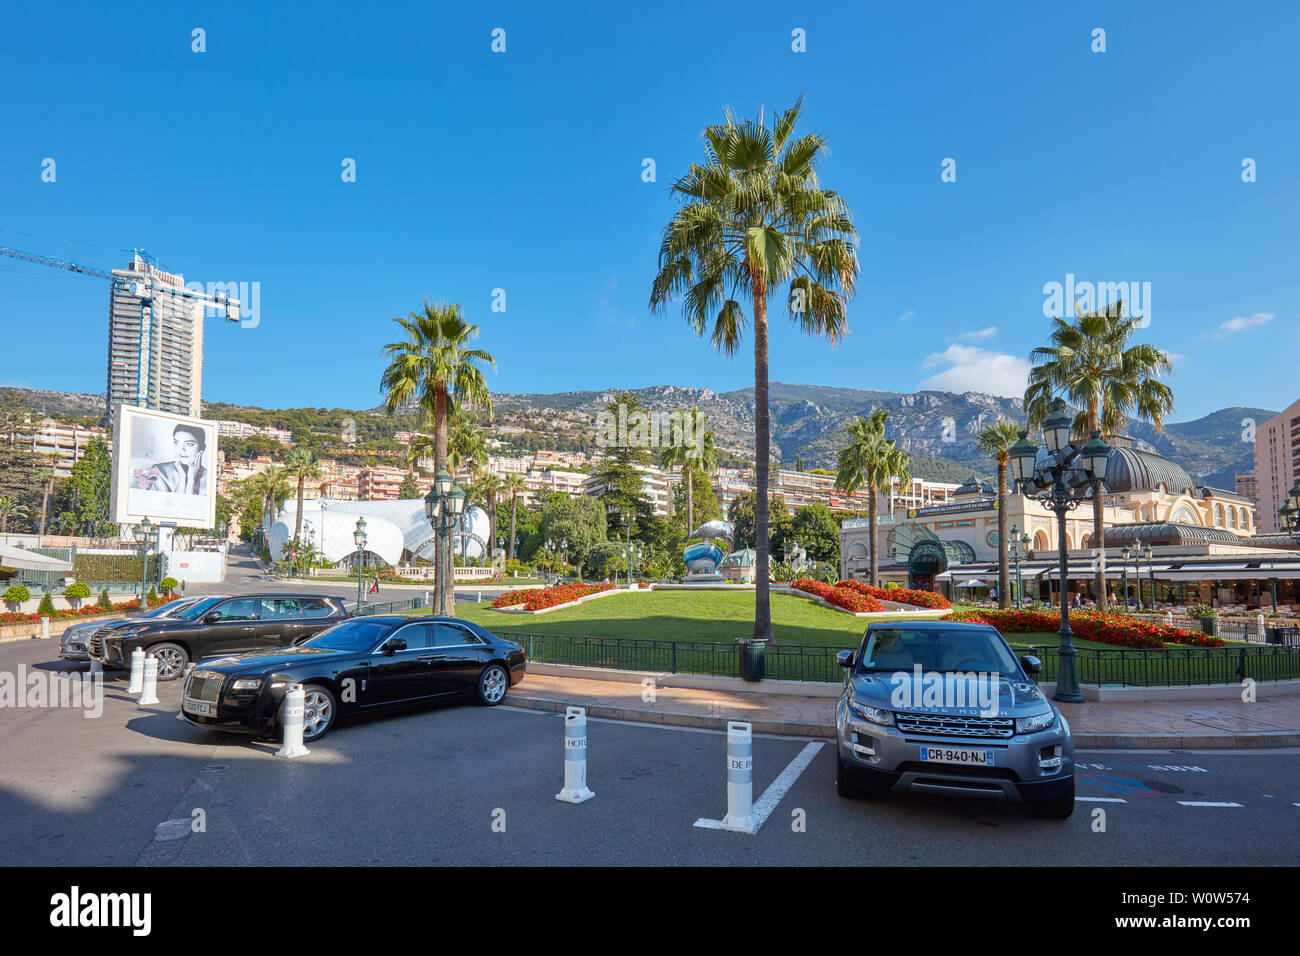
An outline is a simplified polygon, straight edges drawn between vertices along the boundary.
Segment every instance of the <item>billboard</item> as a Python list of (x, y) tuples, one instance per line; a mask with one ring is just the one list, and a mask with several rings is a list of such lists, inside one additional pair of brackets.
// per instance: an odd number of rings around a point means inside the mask
[(122, 404), (117, 406), (114, 418), (114, 452), (112, 464), (112, 520), (124, 524), (137, 524), (147, 517), (154, 523), (173, 522), (179, 526), (208, 529), (216, 526), (216, 462), (217, 440), (216, 423)]

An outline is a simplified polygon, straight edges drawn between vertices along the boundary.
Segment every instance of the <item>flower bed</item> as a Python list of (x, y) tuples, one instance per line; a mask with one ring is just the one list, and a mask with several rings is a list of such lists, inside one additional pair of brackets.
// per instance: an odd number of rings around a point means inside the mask
[(852, 590), (872, 598), (931, 609), (949, 609), (953, 606), (947, 598), (936, 592), (903, 588), (886, 589), (874, 587), (863, 582), (854, 580), (840, 580), (834, 587)]
[(855, 613), (874, 613), (886, 611), (883, 604), (875, 598), (859, 592), (855, 589), (848, 589), (805, 578), (796, 578), (790, 583), (791, 587), (814, 595), (836, 606)]
[[(107, 612), (96, 604), (86, 605), (77, 609), (55, 609), (52, 614), (0, 612), (0, 626), (27, 623), (38, 623), (43, 615), (49, 617), (53, 620), (101, 616), (126, 611), (135, 611), (140, 609), (140, 599), (114, 605), (113, 612)], [(164, 603), (161, 599), (149, 602), (150, 609)]]
[[(1081, 639), (1125, 647), (1158, 649), (1170, 644), (1198, 647), (1224, 647), (1226, 642), (1219, 638), (1118, 614), (1080, 610), (1070, 613), (1071, 630)], [(975, 611), (957, 612), (945, 619), (990, 624), (1003, 633), (1039, 633), (1057, 631), (1060, 626), (1060, 614), (1039, 611), (982, 609)]]
[(533, 611), (547, 609), (563, 604), (570, 603), (593, 594), (614, 589), (614, 585), (607, 583), (592, 584), (570, 583), (543, 589), (528, 589), (505, 592), (493, 601), (491, 607), (500, 609), (522, 605), (525, 610)]

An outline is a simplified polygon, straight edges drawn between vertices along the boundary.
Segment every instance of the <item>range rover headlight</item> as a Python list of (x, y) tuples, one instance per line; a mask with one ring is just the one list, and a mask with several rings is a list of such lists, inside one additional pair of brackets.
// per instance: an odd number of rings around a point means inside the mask
[(256, 690), (260, 689), (263, 683), (263, 678), (242, 678), (234, 680), (231, 685), (230, 690), (233, 692)]
[(1016, 719), (1016, 734), (1034, 733), (1051, 727), (1055, 721), (1055, 711), (1049, 707), (1046, 712), (1026, 717), (1020, 717)]
[(894, 716), (892, 711), (862, 704), (855, 700), (851, 700), (850, 709), (857, 716), (874, 723), (886, 726), (892, 726), (894, 722)]

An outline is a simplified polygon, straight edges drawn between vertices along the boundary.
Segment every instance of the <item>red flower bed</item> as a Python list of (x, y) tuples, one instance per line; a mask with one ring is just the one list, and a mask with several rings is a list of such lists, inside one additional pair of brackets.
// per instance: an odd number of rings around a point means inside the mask
[[(1223, 639), (1115, 614), (1101, 614), (1094, 611), (1080, 610), (1070, 613), (1071, 630), (1081, 639), (1125, 647), (1158, 649), (1171, 644), (1199, 647), (1224, 647)], [(975, 611), (953, 613), (949, 619), (961, 621), (988, 623), (1004, 633), (1036, 633), (1057, 631), (1061, 625), (1059, 613), (1037, 611), (982, 609)]]
[(903, 588), (891, 589), (878, 588), (857, 580), (842, 580), (836, 583), (836, 588), (846, 588), (879, 600), (888, 600), (898, 603), (933, 609), (949, 609), (953, 606), (947, 598), (936, 592)]
[(798, 578), (791, 582), (791, 587), (810, 593), (832, 604), (856, 613), (882, 612), (886, 610), (879, 600), (855, 590), (829, 585), (825, 583), (804, 578)]
[(505, 592), (492, 602), (492, 608), (502, 608), (521, 605), (527, 610), (533, 611), (549, 608), (568, 603), (595, 593), (612, 590), (615, 585), (606, 583), (592, 584), (571, 583), (544, 589), (530, 589)]
[[(112, 612), (105, 611), (92, 601), (77, 609), (57, 609), (49, 616), (52, 620), (90, 617), (113, 614), (125, 611), (133, 611), (141, 609), (139, 599), (115, 605)], [(0, 614), (0, 626), (16, 624), (39, 623), (41, 617), (39, 613), (23, 613), (5, 612)], [(160, 605), (164, 601), (160, 599), (149, 603), (150, 608)]]

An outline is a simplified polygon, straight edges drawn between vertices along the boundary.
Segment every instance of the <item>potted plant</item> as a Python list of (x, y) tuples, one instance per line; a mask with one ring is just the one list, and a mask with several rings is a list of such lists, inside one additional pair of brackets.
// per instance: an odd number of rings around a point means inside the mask
[(81, 601), (91, 596), (91, 591), (87, 584), (81, 583), (73, 583), (66, 587), (63, 593), (74, 610), (80, 609)]
[(1198, 620), (1202, 632), (1209, 636), (1217, 636), (1217, 628), (1218, 610), (1207, 604), (1200, 603), (1192, 606), (1189, 610), (1189, 616), (1193, 619)]

